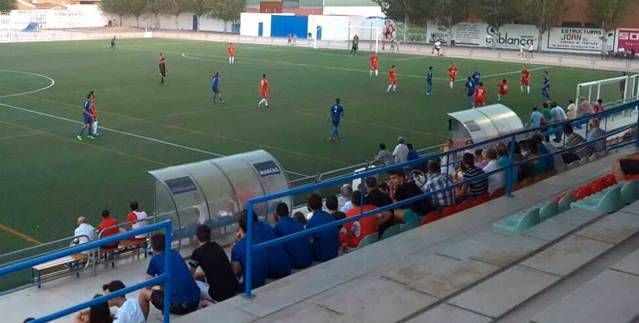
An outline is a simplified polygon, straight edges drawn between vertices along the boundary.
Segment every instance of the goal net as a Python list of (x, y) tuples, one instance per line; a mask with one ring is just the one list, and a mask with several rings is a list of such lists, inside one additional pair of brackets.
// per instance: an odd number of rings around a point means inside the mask
[[(605, 108), (620, 104), (639, 100), (639, 74), (627, 75), (606, 79), (582, 83), (577, 85), (575, 100), (574, 101), (578, 106), (586, 102), (595, 105), (599, 99)], [(605, 131), (608, 128), (614, 128), (636, 122), (637, 118), (636, 113), (636, 109), (624, 111), (624, 112), (607, 117), (603, 120), (602, 127)]]

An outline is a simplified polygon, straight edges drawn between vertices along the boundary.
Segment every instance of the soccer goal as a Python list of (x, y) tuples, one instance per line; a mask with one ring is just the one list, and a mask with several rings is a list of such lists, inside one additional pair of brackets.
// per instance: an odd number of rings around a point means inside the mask
[(582, 83), (577, 85), (575, 100), (578, 103), (585, 99), (593, 103), (600, 99), (601, 99), (604, 105), (623, 103), (635, 100), (639, 100), (639, 74), (632, 75), (627, 75), (606, 79)]

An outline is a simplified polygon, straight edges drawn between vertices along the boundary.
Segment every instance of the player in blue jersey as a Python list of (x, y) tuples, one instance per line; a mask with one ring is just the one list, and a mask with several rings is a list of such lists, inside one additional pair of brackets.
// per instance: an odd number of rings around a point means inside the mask
[(220, 88), (221, 84), (219, 72), (216, 72), (213, 76), (211, 80), (211, 89), (213, 93), (213, 102), (215, 103), (218, 101), (224, 104), (224, 100), (221, 94)]
[(427, 96), (431, 96), (432, 95), (433, 83), (433, 68), (431, 65), (428, 69), (426, 77), (426, 84), (427, 82), (426, 90), (426, 94)]
[(551, 88), (551, 82), (548, 71), (544, 71), (544, 77), (542, 91), (542, 95), (546, 100), (550, 100), (551, 98), (551, 91), (550, 86)]
[(465, 85), (467, 95), (467, 99), (468, 105), (472, 107), (473, 105), (473, 98), (475, 90), (475, 84), (471, 77), (468, 77), (467, 81)]
[(80, 130), (76, 137), (78, 141), (82, 141), (85, 130), (88, 130), (89, 134), (87, 137), (92, 140), (95, 139), (92, 131), (93, 115), (91, 109), (92, 106), (91, 103), (92, 94), (88, 94), (86, 98), (83, 102), (83, 125)]
[(472, 75), (472, 81), (473, 81), (475, 86), (477, 86), (481, 81), (481, 75), (479, 71), (474, 71)]
[(330, 109), (329, 117), (332, 122), (332, 128), (331, 133), (329, 139), (330, 142), (333, 142), (339, 139), (339, 133), (338, 131), (339, 125), (344, 114), (344, 109), (340, 103), (340, 99), (337, 98), (334, 105)]

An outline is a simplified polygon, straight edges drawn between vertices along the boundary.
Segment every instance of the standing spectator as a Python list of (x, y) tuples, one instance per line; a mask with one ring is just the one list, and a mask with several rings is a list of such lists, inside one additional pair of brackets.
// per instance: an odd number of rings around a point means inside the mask
[[(309, 239), (306, 236), (283, 243), (284, 249), (288, 257), (292, 268), (301, 269), (309, 267), (312, 263), (313, 259), (311, 247)], [(278, 237), (284, 236), (299, 232), (304, 230), (304, 226), (298, 221), (290, 217), (289, 209), (286, 203), (281, 202), (277, 205), (274, 217), (277, 223), (274, 229), (274, 233)], [(335, 203), (337, 200), (335, 197)]]
[(346, 217), (346, 216), (343, 212), (339, 210), (339, 201), (336, 195), (330, 195), (326, 197), (326, 199), (325, 204), (326, 208), (329, 212), (335, 219), (336, 220), (340, 220)]
[(393, 154), (387, 150), (386, 146), (384, 143), (380, 143), (378, 152), (374, 158), (375, 163), (376, 162), (381, 162), (384, 166), (388, 166), (393, 164), (394, 160)]
[(550, 101), (547, 101), (542, 103), (542, 114), (547, 122), (551, 122), (552, 118), (552, 115), (550, 111), (549, 103), (548, 102)]
[[(246, 248), (247, 240), (246, 236), (248, 224), (247, 210), (243, 210), (240, 215), (240, 218), (238, 222), (238, 231), (236, 237), (236, 241), (231, 250), (231, 265), (235, 275), (242, 280), (245, 280), (246, 260)], [(252, 266), (251, 271), (252, 279), (251, 288), (257, 288), (263, 286), (266, 280), (268, 269), (268, 262), (266, 252), (252, 252)], [(257, 234), (253, 234), (252, 244), (263, 242)], [(257, 222), (253, 222), (253, 230), (255, 231), (257, 226)]]
[[(423, 194), (422, 190), (413, 182), (406, 181), (403, 171), (400, 170), (396, 170), (390, 173), (391, 191), (392, 192), (391, 197), (396, 202), (402, 201), (414, 197), (419, 196)], [(416, 201), (408, 205), (403, 206), (398, 210), (394, 211), (395, 221), (404, 223), (419, 222), (421, 218), (432, 210), (432, 205), (430, 199), (424, 197), (424, 199)]]
[(567, 119), (572, 120), (578, 117), (577, 116), (578, 111), (577, 106), (574, 101), (575, 100), (568, 100), (568, 105), (566, 111)]
[[(278, 244), (266, 248), (268, 268), (267, 275), (268, 278), (278, 279), (290, 275), (291, 271), (291, 264), (282, 244)], [(255, 235), (260, 237), (260, 241), (269, 241), (277, 238), (271, 225), (265, 221), (258, 220), (257, 214), (253, 213), (254, 221), (256, 223), (255, 230)]]
[[(206, 225), (199, 225), (196, 230), (197, 248), (193, 251), (190, 259), (188, 263), (192, 274), (201, 290), (208, 294), (208, 297), (217, 302), (223, 301), (234, 296), (239, 288), (239, 285), (225, 251), (220, 245), (211, 240), (211, 229)], [(198, 266), (203, 271), (203, 276), (197, 272)]]
[(535, 105), (532, 109), (532, 112), (530, 116), (529, 127), (532, 128), (538, 128), (546, 124), (546, 121), (543, 114), (539, 112), (537, 107)]
[(554, 141), (556, 142), (560, 142), (563, 134), (562, 131), (563, 126), (562, 123), (565, 122), (568, 118), (565, 112), (562, 107), (558, 106), (556, 102), (551, 102), (551, 108), (550, 112), (551, 116), (551, 123), (559, 124), (554, 127), (553, 132), (555, 136)]
[(463, 173), (462, 177), (464, 181), (468, 181), (468, 184), (463, 185), (458, 191), (457, 197), (464, 199), (477, 197), (487, 192), (488, 188), (488, 179), (484, 177), (480, 179), (478, 177), (484, 176), (484, 171), (481, 169), (475, 166), (474, 160), (474, 156), (467, 153), (463, 155), (461, 167)]
[(428, 179), (422, 190), (425, 192), (438, 192), (431, 195), (433, 207), (438, 208), (442, 208), (453, 205), (455, 204), (453, 182), (448, 174), (442, 174), (439, 160), (431, 160), (428, 164)]
[[(111, 215), (109, 210), (103, 210), (102, 215), (102, 220), (98, 226), (99, 237), (102, 238), (118, 234), (119, 233), (118, 222)], [(103, 246), (107, 249), (112, 248), (117, 248), (118, 243), (116, 243)]]
[[(494, 192), (504, 187), (504, 173), (500, 171), (489, 175), (488, 180), (488, 193), (492, 194)], [(497, 159), (497, 151), (493, 148), (487, 149), (487, 156), (488, 162), (482, 170), (486, 173), (492, 172), (500, 169), (499, 163)]]
[[(358, 247), (361, 240), (370, 235), (378, 232), (377, 216), (373, 215), (369, 215), (352, 222), (346, 223), (340, 231), (339, 236), (341, 246), (345, 249)], [(363, 197), (361, 191), (357, 190), (353, 192), (351, 201), (352, 201), (354, 207), (345, 213), (348, 218), (352, 217), (375, 210), (375, 205), (367, 204), (362, 205), (361, 202)]]
[[(589, 156), (588, 147), (582, 146), (583, 147), (573, 149), (561, 154), (565, 164), (569, 164), (582, 158)], [(566, 124), (564, 127), (564, 132), (566, 136), (566, 148), (572, 148), (577, 146), (586, 142), (584, 138), (580, 135), (574, 132), (570, 124)]]
[(606, 132), (600, 128), (600, 119), (591, 119), (590, 124), (590, 131), (588, 132), (587, 139), (588, 142), (593, 142), (591, 148), (593, 152), (600, 153), (606, 151), (606, 139), (596, 140), (606, 136)]
[(78, 227), (74, 231), (74, 235), (75, 239), (73, 240), (73, 244), (77, 245), (85, 243), (92, 241), (96, 239), (96, 231), (94, 227), (86, 222), (86, 217), (78, 217), (77, 222)]
[(414, 160), (419, 159), (419, 156), (417, 152), (411, 143), (409, 143), (406, 145), (408, 149), (407, 160), (410, 161)]
[(194, 311), (198, 308), (200, 299), (200, 291), (191, 274), (184, 260), (179, 253), (174, 250), (170, 249), (167, 255), (165, 252), (165, 235), (161, 233), (155, 233), (151, 238), (151, 244), (154, 254), (150, 262), (146, 274), (148, 280), (164, 273), (165, 269), (165, 257), (169, 257), (169, 266), (171, 266), (171, 290), (155, 289), (148, 288), (140, 290), (138, 298), (140, 306), (146, 320), (148, 318), (151, 303), (158, 310), (163, 311), (164, 293), (169, 292), (171, 297), (170, 312), (177, 315), (183, 315)]
[[(131, 212), (127, 216), (127, 220), (131, 225), (131, 229), (138, 229), (143, 227), (147, 225), (147, 221), (145, 220), (149, 217), (145, 211), (141, 210), (137, 201), (133, 201), (129, 204)], [(146, 239), (146, 233), (141, 235), (136, 235), (134, 239), (142, 240)]]
[(594, 109), (592, 105), (587, 99), (582, 97), (581, 99), (580, 97), (580, 104), (579, 102), (577, 117), (581, 117), (595, 113)]
[(604, 111), (604, 107), (602, 99), (599, 98), (597, 101), (597, 102), (593, 107), (594, 113), (599, 113)]
[(346, 201), (340, 210), (340, 211), (345, 213), (346, 212), (350, 209), (352, 208), (351, 198), (353, 191), (353, 187), (349, 184), (344, 184), (340, 189), (341, 197), (346, 200)]
[[(312, 241), (311, 243), (315, 260), (319, 262), (327, 261), (337, 257), (339, 246), (339, 237), (338, 239), (339, 229), (336, 227), (330, 227), (311, 235)], [(313, 214), (308, 223), (307, 228), (317, 227), (335, 221), (334, 217), (322, 210), (322, 199), (320, 195), (316, 194), (312, 194), (308, 200), (308, 207), (313, 213)]]
[(395, 163), (403, 163), (407, 161), (408, 159), (409, 150), (406, 144), (405, 143), (405, 139), (401, 136), (397, 138), (398, 143), (394, 149), (393, 153), (392, 154), (394, 158)]
[[(510, 161), (509, 150), (508, 148), (505, 144), (501, 143), (497, 145), (498, 163), (500, 168), (505, 168), (509, 166), (510, 166)], [(518, 171), (518, 167), (514, 167), (513, 173), (512, 171), (513, 176), (512, 183), (517, 182)], [(507, 182), (507, 177), (509, 173), (509, 170), (505, 170), (505, 182)]]
[[(108, 302), (109, 306), (118, 308), (114, 318), (116, 323), (145, 323), (146, 321), (141, 309), (140, 304), (135, 300), (131, 299), (127, 299), (125, 295), (111, 299)], [(103, 285), (102, 288), (105, 293), (112, 293), (126, 288), (125, 284), (119, 280), (115, 280)]]

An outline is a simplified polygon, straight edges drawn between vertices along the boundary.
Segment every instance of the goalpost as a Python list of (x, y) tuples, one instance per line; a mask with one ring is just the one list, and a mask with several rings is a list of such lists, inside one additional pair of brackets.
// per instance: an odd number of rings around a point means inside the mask
[[(577, 85), (576, 93), (574, 102), (579, 106), (584, 100), (594, 104), (601, 98), (604, 107), (611, 105), (630, 102), (639, 100), (639, 74), (633, 74), (606, 79), (581, 83)], [(626, 110), (622, 115), (621, 113), (609, 116), (604, 119), (601, 126), (605, 131), (609, 126), (617, 127), (626, 125), (637, 122), (636, 117), (637, 107), (633, 110)]]

